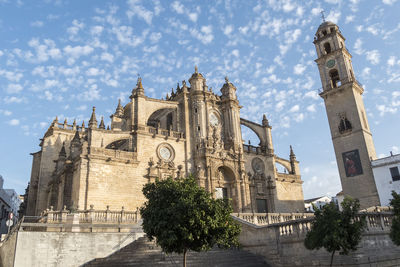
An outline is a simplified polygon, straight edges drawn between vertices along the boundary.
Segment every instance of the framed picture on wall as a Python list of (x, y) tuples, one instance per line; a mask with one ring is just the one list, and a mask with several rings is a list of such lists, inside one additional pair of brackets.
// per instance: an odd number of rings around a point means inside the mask
[(358, 149), (354, 150), (342, 153), (343, 160), (345, 172), (346, 172), (346, 177), (351, 177), (363, 174), (363, 171), (361, 163)]

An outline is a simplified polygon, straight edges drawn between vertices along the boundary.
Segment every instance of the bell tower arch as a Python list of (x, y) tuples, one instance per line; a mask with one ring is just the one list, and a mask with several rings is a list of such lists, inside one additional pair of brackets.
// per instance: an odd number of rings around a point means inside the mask
[(322, 85), (322, 89), (319, 94), (324, 100), (333, 143), (342, 186), (344, 194), (359, 199), (362, 208), (378, 205), (380, 204), (371, 166), (370, 161), (376, 158), (376, 154), (371, 132), (368, 123), (362, 97), (364, 90), (360, 83), (355, 78), (351, 60), (352, 56), (346, 48), (345, 43), (345, 39), (341, 33), (338, 26), (332, 22), (324, 21), (319, 27), (314, 38), (314, 43), (318, 57), (315, 61), (318, 66)]

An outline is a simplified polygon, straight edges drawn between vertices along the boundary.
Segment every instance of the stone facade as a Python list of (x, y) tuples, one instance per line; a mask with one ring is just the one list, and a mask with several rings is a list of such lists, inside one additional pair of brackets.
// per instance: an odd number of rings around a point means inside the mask
[(314, 42), (316, 49), (318, 58), (315, 60), (318, 66), (319, 71), (322, 84), (322, 90), (319, 94), (324, 100), (337, 162), (344, 195), (348, 195), (359, 199), (362, 208), (380, 205), (378, 194), (371, 166), (371, 160), (376, 159), (376, 153), (362, 98), (364, 89), (356, 79), (352, 68), (351, 55), (345, 46), (345, 39), (341, 33), (337, 25), (331, 22), (325, 22), (320, 25), (315, 36)]
[[(196, 68), (189, 80), (190, 88), (184, 80), (164, 101), (147, 97), (140, 77), (130, 97), (130, 102), (123, 106), (118, 103), (115, 113), (111, 115), (111, 128), (105, 128), (103, 117), (98, 124), (94, 107), (88, 126), (64, 123), (59, 123), (57, 117), (53, 122), (41, 140), (41, 151), (32, 154), (33, 160), (27, 208), (27, 215), (36, 215), (52, 206), (54, 210), (61, 210), (65, 207), (71, 210), (81, 209), (88, 210), (92, 204), (95, 209), (118, 209), (135, 210), (142, 205), (145, 200), (141, 191), (144, 184), (169, 177), (176, 178), (194, 174), (199, 184), (216, 197), (230, 198), (235, 212), (286, 212), (303, 211), (303, 193), (298, 162), (291, 148), (289, 159), (283, 159), (274, 154), (270, 125), (265, 115), (260, 124), (240, 118), (240, 107), (236, 94), (236, 88), (226, 77), (220, 96), (207, 87), (206, 80)], [(241, 125), (248, 127), (256, 133), (260, 140), (259, 146), (243, 145)], [(285, 173), (279, 173), (276, 168), (277, 163), (285, 167)]]

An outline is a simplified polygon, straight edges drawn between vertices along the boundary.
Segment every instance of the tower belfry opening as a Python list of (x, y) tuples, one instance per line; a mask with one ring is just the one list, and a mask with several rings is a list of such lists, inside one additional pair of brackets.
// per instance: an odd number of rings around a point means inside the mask
[(340, 86), (340, 79), (338, 71), (336, 69), (332, 69), (329, 73), (331, 85), (332, 88), (338, 88), (336, 87)]
[(326, 54), (332, 53), (331, 52), (331, 47), (329, 42), (328, 42), (324, 44), (324, 49)]

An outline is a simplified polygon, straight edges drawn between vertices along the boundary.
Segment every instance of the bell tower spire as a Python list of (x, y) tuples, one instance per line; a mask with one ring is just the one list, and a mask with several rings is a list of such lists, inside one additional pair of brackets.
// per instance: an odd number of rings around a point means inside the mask
[(319, 94), (324, 100), (337, 162), (341, 181), (344, 194), (359, 199), (362, 209), (380, 204), (376, 186), (374, 179), (370, 161), (376, 158), (376, 153), (367, 119), (362, 97), (364, 90), (362, 86), (355, 78), (351, 60), (352, 56), (346, 48), (345, 43), (345, 39), (341, 33), (337, 25), (328, 21), (324, 21), (319, 27), (314, 38), (314, 43), (318, 57), (315, 61), (318, 66), (322, 87)]

